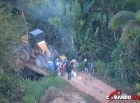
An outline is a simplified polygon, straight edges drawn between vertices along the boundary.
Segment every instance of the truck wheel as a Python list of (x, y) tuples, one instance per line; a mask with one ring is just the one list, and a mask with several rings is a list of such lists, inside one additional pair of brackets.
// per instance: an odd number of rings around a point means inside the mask
[(25, 62), (29, 61), (30, 57), (30, 56), (27, 51), (26, 49), (22, 49), (20, 53), (20, 55), (21, 59)]
[(58, 52), (54, 49), (53, 51), (54, 53), (54, 58), (60, 57), (59, 56)]
[(42, 55), (38, 55), (35, 60), (36, 64), (39, 68), (41, 68), (45, 67), (45, 60), (43, 56)]
[(51, 56), (51, 60), (53, 60), (58, 57), (59, 57), (58, 52), (54, 49), (52, 49), (51, 52), (52, 53)]

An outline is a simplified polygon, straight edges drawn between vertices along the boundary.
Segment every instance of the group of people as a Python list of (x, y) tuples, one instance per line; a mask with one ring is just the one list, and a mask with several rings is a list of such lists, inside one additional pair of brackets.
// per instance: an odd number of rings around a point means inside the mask
[[(78, 68), (77, 70), (78, 66), (78, 63), (76, 62), (67, 62), (66, 65), (66, 70), (68, 74), (68, 79), (69, 81), (71, 79), (71, 75), (73, 73), (71, 73), (73, 69), (76, 74), (77, 72)], [(88, 75), (89, 71), (88, 64), (89, 66), (88, 61), (86, 57), (84, 60), (85, 65), (84, 63), (84, 69), (85, 73), (87, 73)], [(94, 77), (94, 73), (95, 67), (93, 62), (90, 63), (90, 68), (91, 76)]]
[[(87, 73), (88, 75), (89, 71), (88, 66), (88, 61), (86, 57), (84, 60), (85, 64), (85, 68), (84, 69), (85, 73)], [(91, 72), (91, 76), (95, 77), (94, 76), (94, 73), (95, 67), (93, 62), (91, 62), (90, 67)]]
[[(57, 66), (57, 70), (56, 71), (58, 76), (61, 76), (64, 72), (64, 75), (66, 71), (68, 75), (68, 80), (71, 80), (72, 75), (76, 77), (78, 70), (78, 64), (74, 58), (72, 61), (67, 61), (69, 60), (66, 61), (62, 64), (61, 62), (57, 62), (56, 64)], [(84, 60), (85, 65), (84, 63), (84, 69), (85, 73), (87, 73), (88, 75), (89, 71), (88, 64), (89, 66), (88, 61), (86, 57)], [(91, 76), (95, 77), (94, 76), (94, 71), (95, 67), (92, 61), (90, 67), (91, 65), (91, 70), (90, 68), (91, 72)]]
[(73, 61), (68, 61), (66, 64), (66, 71), (68, 74), (68, 80), (71, 80), (72, 75), (76, 77), (78, 69), (78, 63), (75, 61), (77, 60)]
[(60, 62), (58, 58), (56, 61), (56, 72), (57, 76), (61, 76), (65, 74), (66, 71), (68, 74), (68, 80), (70, 80), (72, 75), (76, 77), (77, 72), (78, 70), (77, 71), (78, 65), (78, 64), (75, 59), (74, 59), (70, 61), (66, 60), (62, 62), (63, 61)]
[(57, 57), (56, 64), (56, 72), (57, 76), (62, 76), (65, 72), (66, 66), (66, 62), (63, 63), (59, 61), (59, 59)]

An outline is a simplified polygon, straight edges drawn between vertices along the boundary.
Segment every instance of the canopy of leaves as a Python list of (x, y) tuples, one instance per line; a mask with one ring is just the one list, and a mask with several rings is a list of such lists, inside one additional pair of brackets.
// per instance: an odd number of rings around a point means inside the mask
[(86, 2), (83, 8), (83, 13), (86, 14), (90, 9), (95, 2), (96, 1), (92, 0), (90, 3)]
[(22, 17), (18, 15), (14, 15), (12, 14), (12, 10), (13, 6), (7, 3), (6, 4), (2, 3), (0, 3), (0, 25), (1, 23), (0, 30), (0, 48), (3, 48), (0, 51), (0, 62), (1, 60), (0, 66), (2, 66), (2, 64), (6, 61), (4, 61), (7, 56), (8, 58), (8, 55), (10, 55), (13, 49), (12, 43), (18, 42), (20, 41), (20, 37), (27, 32), (25, 32), (26, 30), (26, 23)]
[(127, 0), (127, 2), (134, 3), (137, 5), (135, 6), (140, 6), (140, 0)]
[(140, 35), (140, 22), (139, 22), (135, 20), (130, 20), (125, 26), (123, 31), (121, 39), (124, 41), (128, 41), (126, 40), (131, 39), (133, 42), (135, 38), (139, 35)]
[[(0, 2), (0, 25), (1, 23), (0, 30), (0, 49), (1, 47), (0, 54), (0, 90), (0, 99), (1, 97), (0, 102), (3, 103), (13, 103), (14, 100), (14, 103), (17, 101), (20, 101), (22, 93), (21, 94), (20, 82), (21, 84), (16, 67), (16, 59), (17, 57), (12, 54), (13, 48), (12, 43), (17, 42), (19, 42), (21, 35), (23, 35), (25, 33), (26, 29), (26, 24), (24, 20), (21, 16), (12, 14), (12, 10), (13, 6), (12, 5), (8, 3), (4, 3)], [(16, 100), (16, 98), (19, 98), (19, 100)]]
[(136, 13), (136, 18), (140, 23), (140, 11), (139, 9)]
[(127, 11), (122, 11), (118, 12), (115, 16), (113, 16), (109, 23), (109, 28), (111, 28), (113, 30), (119, 27), (123, 27), (129, 20), (134, 19), (135, 19), (135, 13)]

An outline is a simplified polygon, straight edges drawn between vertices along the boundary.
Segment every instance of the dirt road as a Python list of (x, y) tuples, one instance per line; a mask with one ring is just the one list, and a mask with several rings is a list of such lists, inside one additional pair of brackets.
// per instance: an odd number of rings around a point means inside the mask
[[(105, 83), (100, 80), (99, 80), (95, 78), (91, 78), (93, 77), (88, 74), (86, 74), (81, 72), (76, 76), (78, 77), (72, 77), (71, 80), (67, 80), (67, 76), (66, 74), (64, 78), (72, 85), (81, 91), (89, 95), (90, 95), (95, 98), (102, 103), (109, 103), (109, 101), (106, 99), (107, 96), (115, 90), (116, 90), (115, 88), (111, 87)], [(134, 103), (131, 101), (132, 102), (126, 101), (124, 102), (123, 100), (123, 103)], [(121, 103), (121, 101), (117, 102), (118, 101), (113, 101), (116, 103)], [(114, 103), (112, 102), (110, 102), (110, 103)]]
[[(113, 88), (100, 80), (99, 80), (95, 78), (91, 78), (93, 77), (88, 74), (82, 73), (84, 72), (79, 72), (77, 76), (78, 77), (72, 77), (71, 80), (67, 80), (67, 72), (65, 76), (64, 75), (64, 79), (66, 79), (71, 85), (75, 87), (79, 90), (95, 98), (102, 103), (108, 103), (108, 99), (107, 101), (106, 97), (115, 90), (117, 89)], [(39, 69), (30, 62), (28, 63), (20, 62), (19, 64), (26, 67), (30, 68), (30, 69), (35, 71), (43, 75), (46, 74), (45, 70), (43, 69)], [(133, 102), (126, 101), (124, 102), (123, 100), (123, 103), (135, 103)], [(121, 101), (117, 102), (115, 100), (115, 103), (121, 103)], [(109, 103), (113, 103), (112, 101)]]

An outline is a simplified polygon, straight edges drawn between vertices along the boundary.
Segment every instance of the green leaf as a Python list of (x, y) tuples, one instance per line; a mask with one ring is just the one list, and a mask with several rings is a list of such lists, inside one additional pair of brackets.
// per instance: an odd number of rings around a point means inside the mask
[(96, 29), (94, 36), (95, 38), (98, 34), (99, 30), (99, 25)]
[(94, 0), (93, 0), (90, 2), (91, 3), (86, 6), (84, 6), (83, 11), (84, 14), (86, 14), (90, 9), (95, 2)]
[(86, 32), (85, 41), (88, 39), (88, 36), (90, 32), (91, 28), (88, 28)]
[(140, 23), (140, 11), (139, 9), (136, 13), (136, 18)]
[(53, 18), (49, 18), (48, 22), (54, 26), (55, 29), (56, 27), (56, 29), (60, 27), (61, 25), (61, 21), (59, 17), (55, 17)]
[(135, 13), (127, 11), (121, 11), (119, 12), (115, 15), (113, 16), (109, 23), (109, 26), (108, 27), (113, 30), (113, 29), (117, 29), (116, 28), (124, 26), (129, 20), (135, 19)]
[(138, 21), (134, 20), (130, 20), (125, 26), (125, 27), (122, 34), (121, 38), (123, 41), (127, 41), (129, 38), (130, 36), (133, 41), (135, 37), (136, 38), (140, 33), (140, 23)]

